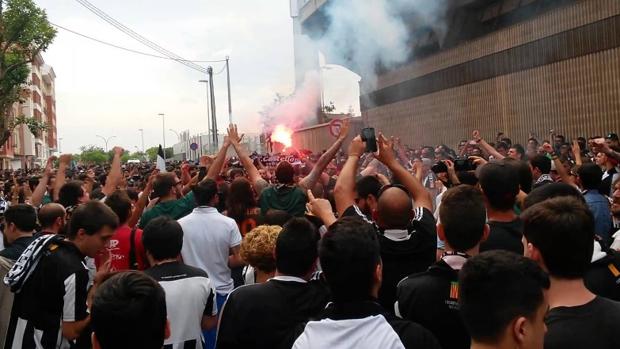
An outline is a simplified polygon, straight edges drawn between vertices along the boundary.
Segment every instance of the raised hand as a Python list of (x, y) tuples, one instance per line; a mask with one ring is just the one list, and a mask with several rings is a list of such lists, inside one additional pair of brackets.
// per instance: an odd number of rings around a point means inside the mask
[(122, 156), (124, 154), (124, 150), (123, 148), (119, 146), (115, 146), (113, 149), (114, 156), (115, 155)]
[(478, 130), (474, 130), (472, 133), (473, 140), (478, 141), (482, 139), (481, 134), (480, 136), (480, 131)]
[(377, 140), (378, 149), (378, 153), (375, 158), (387, 166), (392, 163), (396, 161), (396, 158), (394, 152), (393, 146), (394, 140), (393, 142), (393, 137), (388, 140), (382, 133), (379, 133), (379, 136)]
[(56, 161), (56, 156), (50, 156), (47, 161), (46, 166), (43, 173), (43, 176), (48, 177), (50, 177), (52, 174), (54, 161)]
[(70, 154), (62, 154), (59, 159), (60, 164), (62, 164), (66, 165), (70, 164), (70, 163), (72, 159), (72, 155)]
[(243, 135), (239, 136), (238, 130), (236, 124), (230, 124), (227, 130), (228, 138), (228, 140), (234, 145), (238, 145), (241, 141), (243, 137)]
[(348, 155), (351, 156), (355, 156), (360, 157), (364, 154), (366, 145), (364, 145), (366, 144), (362, 141), (361, 136), (357, 135), (352, 141), (349, 146), (348, 151)]
[(344, 119), (340, 128), (340, 132), (338, 138), (342, 140), (346, 139), (347, 135), (348, 137), (350, 126), (350, 119), (346, 118), (348, 119)]
[(552, 145), (548, 143), (544, 143), (542, 147), (543, 147), (543, 149), (546, 153), (550, 154), (554, 153), (554, 150)]

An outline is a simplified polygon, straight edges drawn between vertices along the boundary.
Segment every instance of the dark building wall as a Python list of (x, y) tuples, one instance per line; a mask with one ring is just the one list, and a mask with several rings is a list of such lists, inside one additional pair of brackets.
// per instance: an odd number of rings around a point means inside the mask
[(480, 129), (484, 137), (491, 138), (500, 130), (516, 141), (525, 142), (529, 133), (534, 132), (543, 138), (551, 128), (570, 137), (602, 135), (610, 131), (620, 131), (620, 0), (582, 0), (552, 9), (534, 17), (436, 53), (380, 75), (375, 86), (370, 89), (364, 86), (361, 98), (362, 114), (366, 123), (388, 134), (401, 137), (405, 143), (413, 145), (432, 144), (441, 142), (453, 145), (461, 139), (469, 138), (473, 129)]

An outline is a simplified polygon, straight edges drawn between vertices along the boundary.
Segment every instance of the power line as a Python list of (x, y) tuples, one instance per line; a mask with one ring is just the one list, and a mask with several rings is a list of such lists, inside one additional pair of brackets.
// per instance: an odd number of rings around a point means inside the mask
[(207, 74), (207, 69), (177, 55), (170, 51), (169, 51), (139, 34), (116, 20), (86, 0), (75, 0), (80, 4), (102, 19), (134, 39), (146, 46), (173, 60), (174, 60), (190, 68), (198, 71)]
[[(99, 43), (105, 45), (133, 53), (150, 57), (169, 60), (176, 60), (169, 57), (157, 55), (139, 51), (124, 47), (101, 40), (75, 31), (51, 22), (49, 23), (54, 26), (61, 29), (71, 33), (82, 37)], [(201, 63), (219, 63), (227, 61), (225, 60), (189, 60), (186, 62)]]

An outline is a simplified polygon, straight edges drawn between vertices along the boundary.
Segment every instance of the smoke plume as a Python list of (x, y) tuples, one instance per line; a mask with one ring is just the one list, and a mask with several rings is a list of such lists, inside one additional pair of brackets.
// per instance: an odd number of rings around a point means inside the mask
[[(407, 62), (411, 59), (413, 46), (420, 35), (427, 35), (430, 29), (441, 45), (447, 31), (446, 19), (448, 10), (448, 0), (330, 0), (324, 6), (325, 22), (323, 32), (308, 32), (308, 36), (297, 38), (297, 45), (311, 46), (309, 52), (322, 52), (326, 59), (326, 63), (342, 65), (362, 76), (363, 85), (372, 89), (375, 85), (378, 67), (390, 69)], [(316, 114), (319, 109), (320, 97), (320, 87), (318, 55), (309, 54), (308, 57), (297, 57), (307, 71), (304, 82), (293, 95), (276, 101), (261, 112), (264, 132), (271, 132), (279, 123), (293, 129), (314, 124), (317, 119)], [(472, 0), (459, 0), (464, 3)]]

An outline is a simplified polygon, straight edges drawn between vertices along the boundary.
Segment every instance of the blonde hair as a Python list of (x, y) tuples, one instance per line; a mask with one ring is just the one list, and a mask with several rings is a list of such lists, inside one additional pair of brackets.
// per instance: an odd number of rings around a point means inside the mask
[(264, 272), (270, 272), (274, 271), (276, 267), (274, 253), (277, 238), (283, 227), (272, 225), (262, 225), (255, 228), (245, 235), (241, 243), (240, 250), (240, 255), (243, 260), (254, 268)]

